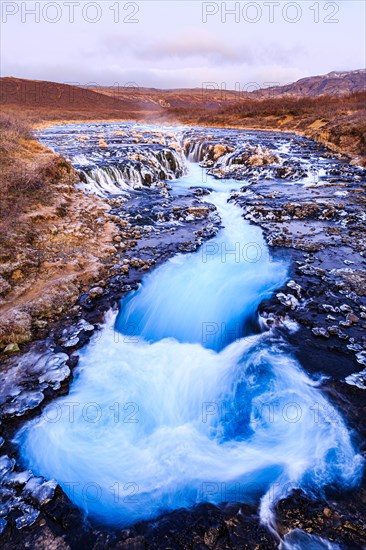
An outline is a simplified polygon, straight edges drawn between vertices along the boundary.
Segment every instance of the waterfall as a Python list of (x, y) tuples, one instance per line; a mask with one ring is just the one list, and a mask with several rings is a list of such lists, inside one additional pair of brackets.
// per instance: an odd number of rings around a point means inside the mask
[[(213, 190), (208, 199), (217, 206), (224, 227), (218, 235), (194, 253), (177, 256), (147, 276), (139, 289), (123, 301), (117, 317), (111, 312), (102, 331), (81, 351), (79, 364), (69, 394), (48, 405), (41, 417), (26, 424), (17, 437), (25, 466), (40, 475), (56, 478), (69, 496), (88, 516), (114, 526), (126, 526), (181, 507), (191, 507), (200, 502), (245, 502), (259, 505), (262, 521), (272, 525), (275, 503), (296, 487), (312, 494), (321, 492), (328, 485), (349, 488), (358, 483), (362, 472), (362, 458), (355, 449), (343, 419), (301, 367), (276, 329), (260, 333), (256, 324), (258, 303), (287, 280), (287, 266), (271, 258), (260, 230), (244, 220), (238, 207), (228, 201), (231, 192), (239, 189), (241, 182), (217, 180), (207, 175), (206, 187)], [(174, 182), (174, 192), (180, 193), (192, 186), (203, 186), (199, 166), (190, 166), (190, 173)]]
[[(137, 327), (140, 335), (150, 341), (157, 341), (165, 337), (173, 337), (182, 342), (200, 342), (205, 338), (205, 346), (218, 350), (226, 346), (230, 341), (252, 332), (257, 322), (256, 310), (260, 302), (285, 282), (287, 273), (286, 265), (271, 261), (268, 250), (260, 228), (243, 221), (240, 208), (232, 203), (227, 203), (228, 191), (217, 191), (210, 197), (225, 225), (219, 236), (202, 246), (200, 253), (191, 255), (179, 255), (153, 272), (150, 276), (145, 279), (140, 289), (132, 294), (123, 302), (116, 326), (119, 331), (125, 333), (128, 327), (132, 330)], [(198, 175), (196, 167), (191, 166), (190, 170)], [(179, 180), (175, 185), (176, 190), (179, 186)], [(155, 300), (158, 295), (159, 307)]]
[[(120, 157), (107, 162), (102, 157), (100, 165), (92, 167), (80, 165), (79, 170), (81, 181), (79, 188), (87, 192), (91, 192), (101, 196), (107, 196), (110, 194), (116, 194), (134, 189), (138, 190), (144, 187), (149, 187), (161, 181), (168, 180), (172, 180), (183, 175), (185, 168), (185, 160), (183, 155), (180, 151), (173, 148), (161, 147), (150, 150), (140, 147), (133, 151), (133, 158), (129, 158)], [(136, 156), (139, 160), (135, 160)]]
[(116, 194), (133, 189), (140, 188), (143, 184), (144, 180), (142, 174), (136, 170), (116, 165), (109, 165), (107, 166), (99, 167), (88, 170), (83, 170), (81, 178), (82, 182), (78, 187), (84, 191), (91, 192), (100, 196), (105, 196), (109, 194)]
[(189, 162), (197, 163), (203, 161), (208, 149), (210, 144), (203, 141), (191, 142), (187, 141), (185, 145), (185, 149), (187, 158)]

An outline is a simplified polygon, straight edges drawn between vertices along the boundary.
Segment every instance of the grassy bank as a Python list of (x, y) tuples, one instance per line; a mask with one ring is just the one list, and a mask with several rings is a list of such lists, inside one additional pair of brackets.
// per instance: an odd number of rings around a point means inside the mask
[[(0, 348), (28, 341), (35, 335), (46, 328), (51, 320), (76, 302), (81, 287), (97, 277), (103, 268), (103, 262), (109, 255), (114, 226), (106, 217), (107, 206), (100, 200), (77, 191), (75, 185), (78, 179), (71, 166), (65, 159), (44, 148), (33, 138), (31, 129), (25, 120), (15, 116), (4, 115), (0, 119), (0, 299)], [(96, 223), (98, 216), (101, 221)]]

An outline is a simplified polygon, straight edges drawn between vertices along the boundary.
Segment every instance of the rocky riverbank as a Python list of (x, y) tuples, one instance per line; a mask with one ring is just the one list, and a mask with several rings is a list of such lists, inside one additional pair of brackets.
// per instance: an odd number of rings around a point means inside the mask
[[(78, 350), (85, 345), (103, 322), (104, 314), (141, 281), (144, 274), (178, 252), (193, 252), (204, 240), (216, 234), (220, 224), (214, 208), (205, 199), (207, 191), (198, 186), (185, 194), (173, 194), (174, 181), (167, 183), (167, 175), (182, 175), (182, 165), (176, 159), (181, 144), (186, 156), (220, 179), (232, 178), (244, 181), (240, 192), (232, 194), (231, 199), (241, 206), (245, 218), (261, 226), (274, 255), (291, 259), (291, 280), (269, 300), (260, 305), (260, 314), (264, 324), (281, 326), (284, 318), (296, 322), (298, 330), (286, 335), (305, 370), (319, 378), (322, 389), (342, 413), (353, 430), (355, 440), (363, 452), (366, 435), (363, 369), (365, 365), (366, 347), (365, 232), (364, 200), (366, 180), (364, 171), (349, 164), (313, 142), (295, 136), (197, 129), (183, 131), (175, 141), (172, 135), (152, 135), (151, 131), (130, 133), (117, 135), (97, 130), (79, 142), (85, 146), (84, 156), (90, 160), (89, 147), (95, 152), (93, 166), (72, 162), (81, 175), (80, 187), (103, 169), (111, 177), (107, 182), (101, 178), (96, 189), (101, 198), (75, 191), (71, 181), (61, 202), (71, 195), (67, 212), (68, 222), (45, 218), (57, 228), (47, 233), (42, 217), (43, 237), (48, 244), (76, 238), (80, 262), (93, 252), (102, 265), (89, 279), (82, 279), (83, 270), (75, 271), (70, 279), (75, 286), (70, 301), (57, 290), (52, 294), (60, 300), (60, 310), (41, 286), (39, 291), (52, 315), (47, 316), (42, 308), (24, 311), (31, 316), (29, 332), (23, 342), (14, 338), (2, 341), (4, 345), (20, 345), (21, 352), (12, 346), (2, 356), (1, 376), (2, 380), (1, 402), (3, 437), (1, 462), (3, 502), (0, 511), (3, 545), (7, 549), (23, 546), (66, 548), (157, 548), (277, 548), (278, 538), (260, 523), (257, 508), (237, 502), (217, 507), (205, 503), (189, 511), (179, 510), (154, 522), (146, 522), (118, 532), (84, 522), (81, 515), (54, 481), (42, 479), (22, 470), (12, 438), (21, 425), (30, 418), (37, 417), (50, 400), (67, 392), (78, 360)], [(330, 490), (328, 494), (310, 497), (296, 490), (277, 505), (278, 534), (284, 536), (295, 529), (341, 543), (344, 548), (359, 548), (366, 544), (364, 519), (366, 508), (366, 490), (362, 487), (350, 495)], [(110, 169), (111, 157), (118, 158), (122, 149), (125, 156), (131, 155), (130, 177), (132, 184), (111, 195), (102, 186), (119, 180)], [(164, 177), (151, 178), (156, 159), (167, 166)], [(74, 154), (67, 132), (57, 145)], [(152, 158), (148, 156), (148, 146), (157, 148)], [(88, 133), (85, 128), (77, 132), (76, 139)], [(37, 275), (26, 283), (33, 289)], [(50, 271), (41, 271), (45, 280), (50, 277)], [(77, 215), (82, 225), (76, 232)]]

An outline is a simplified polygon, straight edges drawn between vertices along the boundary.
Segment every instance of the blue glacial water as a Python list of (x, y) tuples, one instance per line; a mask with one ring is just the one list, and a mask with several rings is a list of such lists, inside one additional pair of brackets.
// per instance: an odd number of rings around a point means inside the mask
[[(209, 177), (204, 185), (213, 190), (206, 200), (215, 203), (224, 227), (213, 240), (205, 244), (195, 253), (178, 255), (147, 276), (140, 287), (123, 301), (118, 315), (110, 312), (103, 329), (81, 353), (79, 365), (69, 394), (50, 404), (41, 417), (27, 424), (18, 436), (24, 463), (36, 473), (57, 480), (75, 503), (94, 519), (116, 526), (127, 526), (138, 520), (154, 518), (164, 512), (206, 501), (217, 503), (228, 501), (254, 502), (260, 506), (262, 520), (270, 523), (273, 504), (294, 487), (317, 492), (327, 485), (350, 487), (358, 482), (362, 467), (361, 459), (351, 441), (350, 434), (342, 418), (296, 361), (275, 329), (259, 333), (257, 311), (259, 303), (287, 280), (287, 265), (271, 259), (260, 229), (243, 220), (239, 207), (229, 202), (230, 190), (243, 186), (243, 182), (219, 181)], [(203, 186), (199, 167), (192, 165), (188, 174), (172, 184), (176, 193), (195, 185)]]

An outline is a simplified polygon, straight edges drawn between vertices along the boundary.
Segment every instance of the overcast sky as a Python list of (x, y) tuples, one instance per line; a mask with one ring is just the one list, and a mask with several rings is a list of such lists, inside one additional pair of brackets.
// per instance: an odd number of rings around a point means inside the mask
[(342, 0), (337, 2), (306, 0), (291, 2), (281, 0), (253, 2), (210, 2), (177, 0), (169, 1), (146, 0), (133, 2), (109, 1), (91, 2), (87, 0), (24, 2), (2, 0), (1, 67), (1, 76), (8, 76), (85, 84), (92, 82), (103, 85), (134, 83), (139, 86), (166, 88), (185, 87), (201, 87), (203, 82), (225, 83), (226, 89), (234, 89), (237, 82), (242, 89), (274, 83), (285, 84), (305, 76), (327, 73), (333, 70), (350, 70), (365, 67), (365, 47), (366, 3), (362, 0)]

